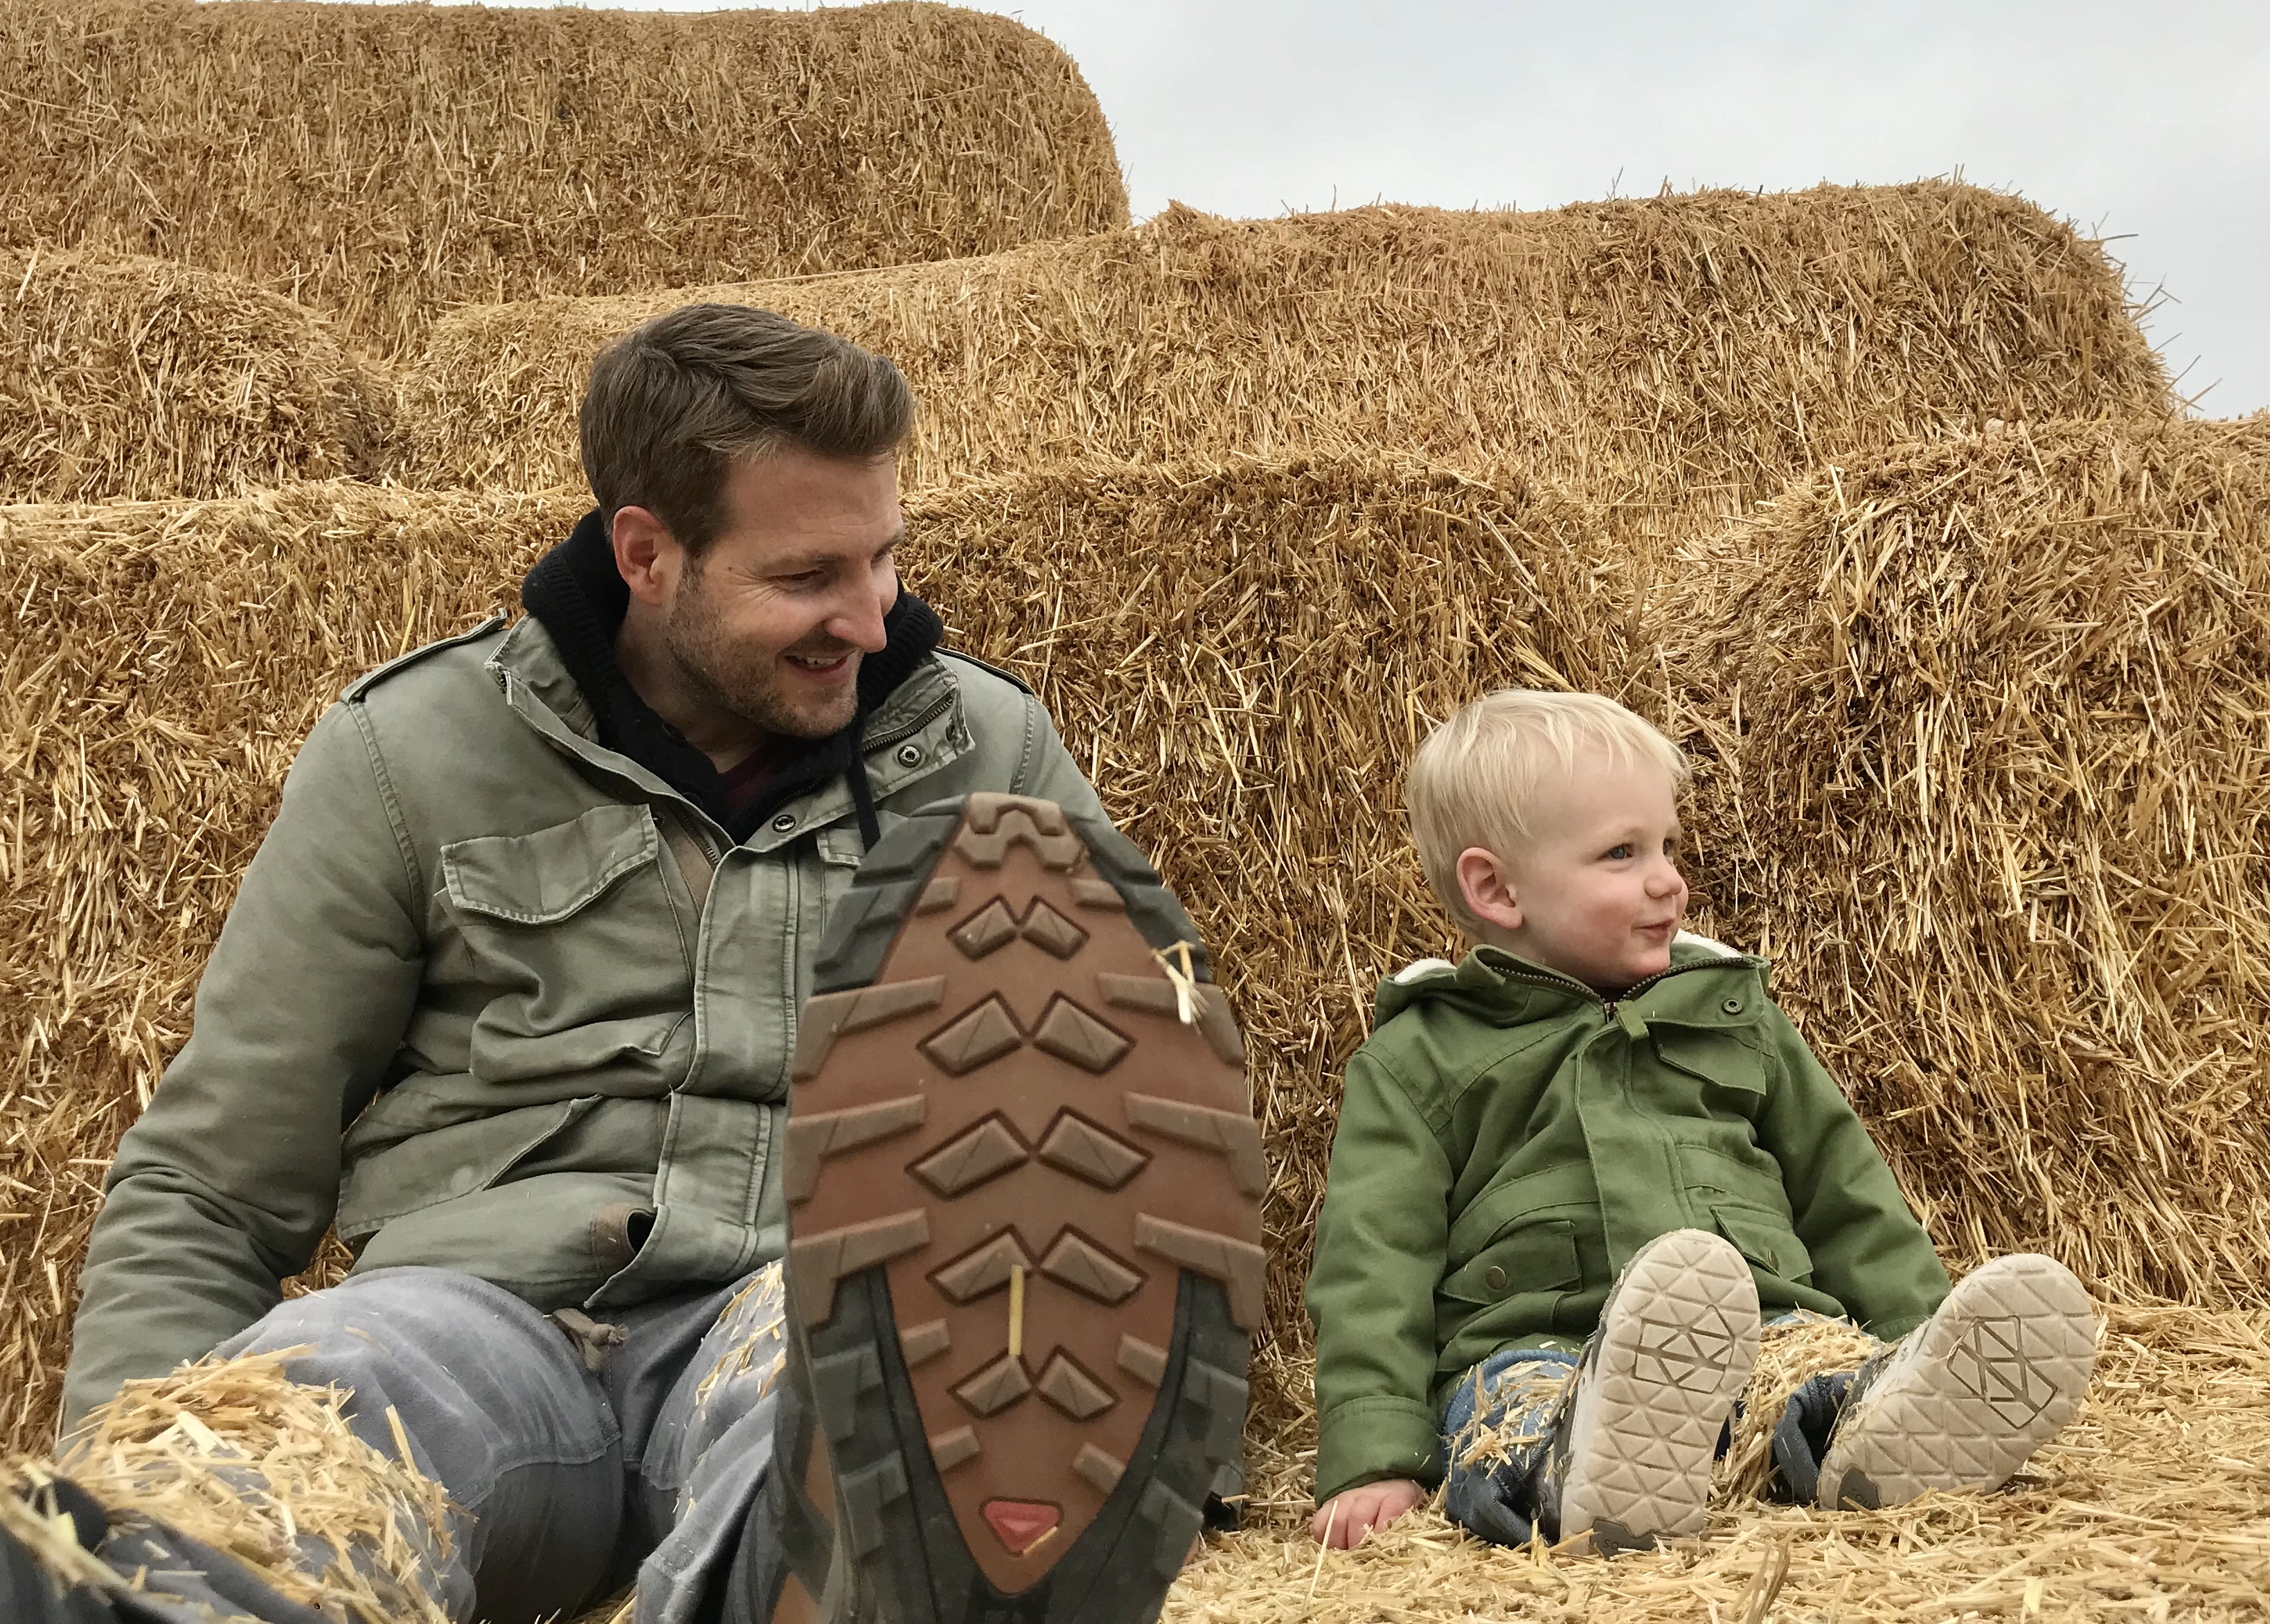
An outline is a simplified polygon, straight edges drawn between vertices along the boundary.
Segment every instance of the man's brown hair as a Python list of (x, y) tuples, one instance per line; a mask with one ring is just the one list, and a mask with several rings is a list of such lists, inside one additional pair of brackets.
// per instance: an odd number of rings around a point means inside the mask
[(597, 505), (610, 525), (616, 510), (634, 505), (652, 510), (685, 549), (697, 555), (714, 540), (723, 523), (723, 487), (731, 463), (792, 445), (825, 457), (860, 461), (893, 453), (911, 427), (915, 409), (913, 392), (894, 363), (849, 341), (759, 308), (711, 303), (686, 306), (649, 321), (604, 347), (596, 359), (579, 413), (581, 459)]

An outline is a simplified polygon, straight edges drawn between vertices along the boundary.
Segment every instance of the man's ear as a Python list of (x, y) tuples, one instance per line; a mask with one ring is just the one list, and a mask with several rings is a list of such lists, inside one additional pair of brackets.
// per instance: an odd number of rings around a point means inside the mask
[(615, 511), (611, 526), (611, 542), (617, 567), (634, 599), (655, 608), (670, 603), (684, 566), (684, 552), (665, 523), (648, 508), (627, 505)]
[(1468, 910), (1483, 922), (1510, 931), (1520, 929), (1524, 917), (1517, 891), (1508, 867), (1499, 856), (1483, 847), (1470, 847), (1460, 854), (1456, 868), (1462, 895)]

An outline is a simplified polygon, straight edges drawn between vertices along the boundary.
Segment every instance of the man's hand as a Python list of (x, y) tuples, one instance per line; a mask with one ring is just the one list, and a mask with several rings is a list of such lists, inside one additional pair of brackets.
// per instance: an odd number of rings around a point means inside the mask
[(1312, 1538), (1333, 1549), (1353, 1548), (1375, 1529), (1382, 1528), (1426, 1502), (1428, 1491), (1410, 1479), (1390, 1479), (1361, 1485), (1336, 1494), (1317, 1512), (1311, 1526)]

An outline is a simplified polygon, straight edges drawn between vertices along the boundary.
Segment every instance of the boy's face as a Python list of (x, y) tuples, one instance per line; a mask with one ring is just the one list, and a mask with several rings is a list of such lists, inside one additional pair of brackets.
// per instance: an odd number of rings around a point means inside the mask
[(1674, 864), (1680, 831), (1671, 776), (1651, 760), (1621, 761), (1597, 747), (1578, 757), (1569, 781), (1547, 786), (1532, 819), (1533, 838), (1527, 849), (1508, 858), (1476, 846), (1461, 854), (1458, 871), (1468, 906), (1485, 923), (1485, 940), (1613, 995), (1665, 970), (1688, 899), (1688, 887)]

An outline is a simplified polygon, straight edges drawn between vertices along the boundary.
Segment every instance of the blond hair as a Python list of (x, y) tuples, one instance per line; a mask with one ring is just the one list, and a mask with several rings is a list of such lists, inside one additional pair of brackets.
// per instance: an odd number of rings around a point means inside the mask
[(1456, 869), (1461, 852), (1478, 845), (1504, 858), (1520, 851), (1532, 839), (1533, 813), (1551, 773), (1573, 776), (1582, 750), (1601, 748), (1620, 764), (1653, 760), (1668, 773), (1675, 790), (1684, 787), (1691, 771), (1683, 753), (1656, 728), (1613, 700), (1592, 693), (1502, 688), (1469, 703), (1429, 733), (1408, 768), (1406, 798), (1413, 838), (1424, 874), (1440, 901), (1464, 930), (1479, 937), (1482, 925), (1465, 905)]

